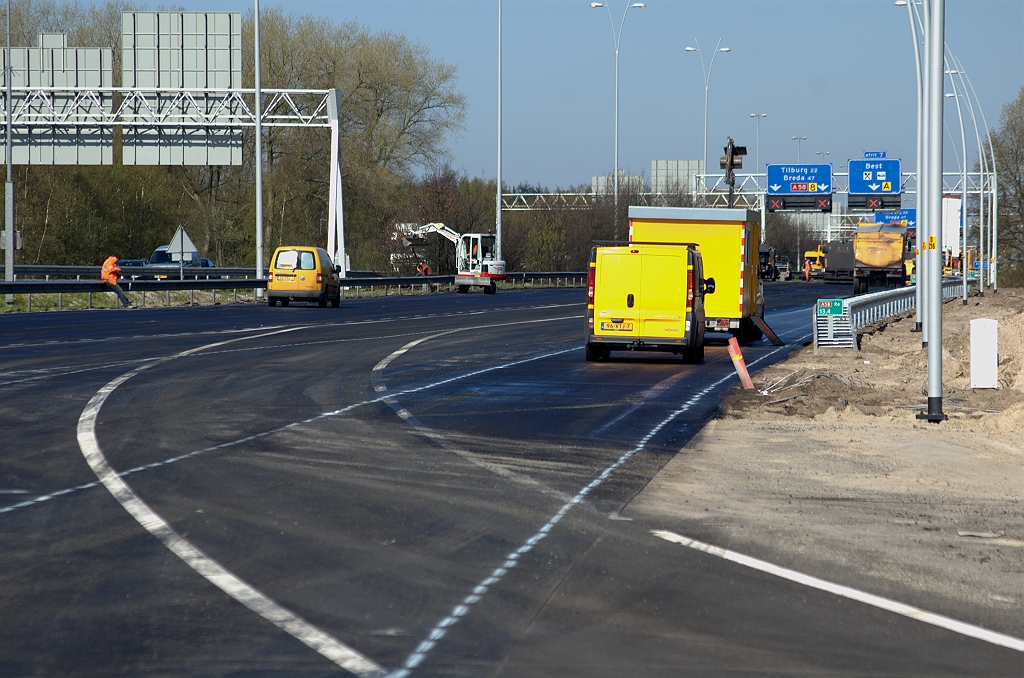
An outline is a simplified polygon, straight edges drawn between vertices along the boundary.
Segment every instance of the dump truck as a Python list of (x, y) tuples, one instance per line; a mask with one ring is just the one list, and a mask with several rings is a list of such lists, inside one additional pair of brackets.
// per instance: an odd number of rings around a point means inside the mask
[(760, 241), (760, 213), (743, 209), (630, 206), (628, 212), (630, 242), (696, 243), (702, 255), (705, 275), (716, 280), (716, 291), (705, 303), (705, 330), (732, 333), (741, 341), (753, 341), (763, 337), (763, 284), (758, 276), (758, 245)]
[(778, 280), (779, 276), (779, 271), (776, 262), (777, 258), (774, 246), (763, 242), (759, 247), (759, 277), (763, 280)]
[(888, 288), (903, 287), (906, 282), (906, 272), (904, 261), (911, 254), (907, 250), (907, 228), (899, 224), (880, 224), (863, 222), (858, 225), (853, 241), (854, 253), (854, 294), (866, 292), (871, 285), (884, 285)]
[(822, 276), (825, 283), (841, 283), (848, 284), (853, 282), (855, 265), (853, 245), (852, 241), (836, 240), (828, 243)]
[(594, 247), (591, 252), (587, 288), (587, 319), (584, 354), (587, 361), (607, 359), (612, 351), (665, 351), (681, 355), (683, 362), (698, 363), (704, 360), (704, 295), (715, 293), (715, 280), (703, 278), (702, 254), (693, 243), (635, 243)]

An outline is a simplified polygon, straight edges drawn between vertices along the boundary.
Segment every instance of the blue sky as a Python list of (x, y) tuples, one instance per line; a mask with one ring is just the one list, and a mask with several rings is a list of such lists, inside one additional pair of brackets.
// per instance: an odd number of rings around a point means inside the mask
[[(868, 150), (883, 150), (913, 169), (915, 107), (913, 60), (906, 9), (894, 7), (892, 0), (646, 0), (647, 8), (630, 10), (623, 30), (620, 53), (620, 167), (649, 175), (651, 160), (702, 157), (704, 86), (699, 57), (683, 49), (698, 39), (707, 59), (719, 37), (732, 51), (718, 56), (711, 76), (708, 122), (709, 166), (717, 158), (728, 135), (749, 148), (748, 168), (755, 164), (755, 124), (750, 113), (768, 113), (761, 123), (760, 163), (796, 161), (796, 136), (806, 136), (800, 156), (804, 162), (816, 160), (816, 151), (828, 151), (835, 168)], [(614, 48), (607, 10), (589, 8), (589, 0), (503, 0), (503, 179), (511, 186), (521, 181), (552, 187), (588, 183), (592, 174), (610, 173), (613, 165)], [(432, 56), (458, 65), (460, 90), (469, 98), (466, 129), (450, 140), (452, 166), (472, 176), (496, 176), (497, 123), (497, 0), (336, 0), (332, 2), (262, 0), (261, 7), (280, 5), (288, 12), (359, 21), (372, 30), (402, 33), (428, 47)], [(947, 0), (946, 40), (971, 77), (990, 125), (996, 126), (1002, 106), (1017, 96), (1024, 82), (1024, 3), (1019, 0)], [(243, 11), (252, 5), (214, 1), (213, 6), (185, 4), (186, 9)], [(959, 144), (955, 105), (948, 99), (945, 118)], [(617, 24), (627, 3), (609, 0)], [(957, 169), (947, 141), (947, 170)]]

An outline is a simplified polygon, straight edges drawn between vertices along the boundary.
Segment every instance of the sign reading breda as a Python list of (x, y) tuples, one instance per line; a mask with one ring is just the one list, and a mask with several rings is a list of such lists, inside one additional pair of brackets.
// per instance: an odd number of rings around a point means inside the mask
[(832, 164), (798, 164), (770, 164), (766, 167), (768, 189), (766, 199), (766, 208), (768, 212), (783, 211), (810, 211), (831, 212), (833, 187), (832, 182)]

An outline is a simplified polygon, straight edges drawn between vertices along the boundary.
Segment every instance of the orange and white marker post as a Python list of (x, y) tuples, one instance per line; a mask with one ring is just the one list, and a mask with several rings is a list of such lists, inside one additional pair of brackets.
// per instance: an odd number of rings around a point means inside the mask
[(728, 350), (741, 383), (744, 389), (753, 389), (754, 386), (750, 377), (736, 337), (734, 336), (729, 339), (728, 346)]

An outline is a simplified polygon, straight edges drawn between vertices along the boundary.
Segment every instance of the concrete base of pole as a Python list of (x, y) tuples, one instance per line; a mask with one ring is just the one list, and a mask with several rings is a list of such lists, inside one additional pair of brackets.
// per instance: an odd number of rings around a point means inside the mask
[(916, 414), (916, 418), (920, 420), (926, 420), (932, 423), (938, 423), (947, 420), (949, 417), (942, 412), (942, 397), (928, 397), (928, 411)]

